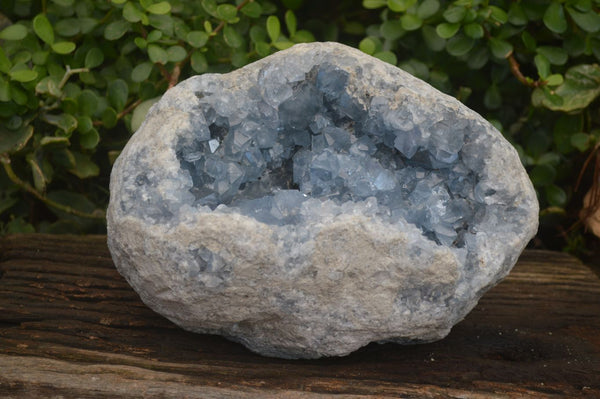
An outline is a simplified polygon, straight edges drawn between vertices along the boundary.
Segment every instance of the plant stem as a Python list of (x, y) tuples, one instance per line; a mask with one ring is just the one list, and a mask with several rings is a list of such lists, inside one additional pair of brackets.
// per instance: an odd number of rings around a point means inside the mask
[(106, 216), (103, 211), (98, 210), (91, 214), (77, 210), (65, 205), (56, 202), (44, 196), (37, 191), (29, 184), (18, 177), (12, 168), (9, 156), (5, 154), (0, 154), (0, 163), (2, 163), (5, 171), (11, 181), (25, 191), (29, 193), (47, 205), (67, 213), (80, 217), (92, 219), (105, 220)]
[[(226, 23), (223, 19), (218, 26), (211, 32), (211, 36), (213, 36), (223, 29)], [(249, 0), (245, 0), (237, 6), (236, 7), (237, 10), (239, 11), (246, 5), (251, 1)]]
[(66, 65), (66, 71), (58, 87), (60, 89), (62, 89), (67, 82), (69, 78), (73, 75), (78, 73), (89, 72), (89, 68), (81, 68), (71, 69), (69, 65)]

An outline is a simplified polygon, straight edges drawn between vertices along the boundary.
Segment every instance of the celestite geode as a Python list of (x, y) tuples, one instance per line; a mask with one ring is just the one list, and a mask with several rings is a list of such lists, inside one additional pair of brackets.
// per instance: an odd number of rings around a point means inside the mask
[(348, 47), (333, 43), (300, 44), (225, 75), (206, 74), (188, 79), (167, 92), (153, 108), (118, 158), (111, 175), (111, 196), (108, 214), (108, 243), (117, 267), (149, 307), (187, 330), (225, 335), (266, 356), (309, 358), (347, 354), (373, 341), (424, 342), (440, 339), (475, 306), (480, 296), (508, 273), (537, 227), (538, 205), (534, 191), (514, 149), (488, 122), (465, 106), (397, 68)]

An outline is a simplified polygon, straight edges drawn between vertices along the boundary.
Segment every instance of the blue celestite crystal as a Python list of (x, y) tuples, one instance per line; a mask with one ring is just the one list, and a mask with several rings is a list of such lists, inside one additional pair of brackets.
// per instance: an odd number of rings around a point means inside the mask
[(523, 248), (536, 231), (538, 206), (535, 193), (515, 151), (493, 126), (463, 105), (395, 67), (350, 48), (334, 43), (314, 43), (295, 46), (228, 74), (206, 74), (188, 79), (169, 90), (151, 110), (116, 162), (111, 177), (111, 198), (108, 213), (109, 246), (117, 267), (149, 306), (188, 330), (226, 335), (263, 354), (286, 357), (312, 357), (346, 354), (372, 341), (419, 342), (440, 339), (475, 306), (480, 296), (509, 272)]
[(298, 191), (297, 199), (329, 199), (340, 205), (346, 201), (358, 202), (375, 197), (381, 218), (396, 219), (400, 217), (420, 228), (426, 237), (446, 245), (462, 246), (465, 242), (460, 238), (469, 227), (479, 205), (485, 201), (486, 192), (477, 191), (477, 174), (463, 164), (461, 151), (467, 132), (473, 129), (472, 124), (451, 114), (437, 116), (435, 120), (428, 120), (421, 109), (412, 106), (392, 105), (391, 100), (381, 96), (351, 96), (346, 89), (350, 73), (328, 61), (312, 68), (304, 77), (294, 81), (278, 82), (279, 70), (268, 65), (258, 72), (257, 92), (263, 91), (264, 95), (256, 100), (276, 110), (269, 118), (249, 112), (245, 119), (236, 124), (231, 123), (250, 102), (243, 96), (227, 96), (225, 101), (220, 91), (197, 93), (208, 129), (198, 126), (199, 133), (191, 143), (182, 144), (176, 151), (182, 167), (189, 171), (194, 182), (191, 192), (195, 195), (197, 207), (205, 205), (215, 209), (218, 205), (225, 204), (264, 223), (281, 225), (300, 222), (303, 216), (282, 212), (274, 198), (281, 192)]

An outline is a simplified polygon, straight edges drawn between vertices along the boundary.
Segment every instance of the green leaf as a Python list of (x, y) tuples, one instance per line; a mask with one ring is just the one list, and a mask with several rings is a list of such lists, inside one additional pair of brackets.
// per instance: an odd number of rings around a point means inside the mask
[(570, 142), (573, 147), (577, 148), (580, 152), (584, 152), (588, 150), (590, 146), (590, 135), (585, 133), (575, 133), (577, 134), (573, 134), (570, 138)]
[(500, 108), (502, 104), (502, 98), (497, 86), (493, 84), (488, 87), (485, 93), (484, 98), (484, 104), (487, 108), (491, 110)]
[(58, 148), (62, 148), (67, 147), (71, 144), (70, 143), (69, 139), (67, 137), (63, 137), (45, 136), (40, 141), (40, 145), (43, 147)]
[(132, 2), (128, 1), (123, 8), (122, 14), (124, 19), (132, 23), (140, 22), (145, 16), (144, 12), (140, 9)]
[(47, 17), (43, 14), (38, 14), (33, 20), (33, 27), (34, 31), (39, 38), (43, 41), (48, 44), (52, 44), (54, 41), (54, 31)]
[(542, 79), (546, 79), (550, 74), (550, 63), (544, 55), (538, 54), (534, 57), (534, 62), (536, 66), (538, 73), (538, 74)]
[(416, 15), (408, 13), (402, 16), (401, 16), (400, 20), (402, 28), (407, 31), (411, 31), (419, 29), (422, 25), (422, 20)]
[(202, 6), (207, 13), (213, 16), (217, 17), (217, 4), (215, 0), (202, 0), (201, 3)]
[(567, 195), (563, 189), (553, 184), (551, 184), (545, 188), (546, 198), (551, 206), (563, 207), (567, 202)]
[(407, 10), (411, 7), (416, 3), (416, 0), (388, 0), (387, 5), (389, 9), (395, 12), (403, 12)]
[(121, 79), (117, 79), (110, 82), (107, 89), (107, 96), (109, 103), (115, 110), (119, 112), (123, 110), (127, 102), (129, 94), (129, 89), (127, 83)]
[(58, 120), (57, 126), (62, 130), (64, 131), (66, 136), (68, 136), (77, 128), (78, 124), (78, 123), (77, 119), (73, 116), (67, 113), (63, 113)]
[(79, 116), (77, 119), (77, 130), (81, 133), (86, 133), (93, 129), (93, 123), (92, 119), (88, 116)]
[(286, 27), (290, 35), (290, 36), (294, 36), (296, 32), (297, 28), (297, 20), (295, 14), (290, 10), (288, 10), (285, 14), (285, 19)]
[(553, 142), (557, 149), (563, 154), (567, 154), (574, 150), (573, 146), (571, 144), (571, 137), (572, 135), (581, 131), (583, 127), (583, 118), (581, 114), (577, 115), (561, 115), (554, 124), (553, 131)]
[(149, 78), (153, 68), (153, 64), (150, 62), (144, 62), (140, 64), (133, 68), (131, 75), (131, 79), (135, 82), (142, 82)]
[(146, 40), (144, 38), (140, 37), (136, 37), (134, 40), (135, 45), (139, 48), (142, 49), (146, 49), (148, 44)]
[(543, 17), (543, 21), (546, 27), (553, 32), (558, 33), (562, 33), (566, 31), (568, 25), (565, 16), (562, 4), (557, 1), (553, 1), (548, 7), (545, 12)]
[(440, 37), (436, 32), (435, 28), (426, 24), (422, 29), (421, 33), (426, 44), (430, 49), (437, 52), (443, 50), (445, 47), (446, 40)]
[[(99, 167), (86, 155), (73, 151), (72, 150), (72, 154), (75, 160), (75, 167), (68, 171), (73, 174), (82, 179), (98, 176), (100, 171)], [(67, 203), (72, 203), (71, 201)]]
[(567, 11), (569, 14), (580, 28), (587, 32), (594, 33), (600, 31), (600, 14), (592, 9), (586, 12), (580, 12), (568, 6), (567, 7)]
[(118, 40), (129, 30), (131, 25), (128, 21), (124, 20), (117, 20), (107, 25), (104, 31), (104, 38), (110, 41)]
[(160, 96), (152, 99), (147, 100), (139, 104), (134, 110), (132, 115), (131, 124), (131, 131), (134, 132), (138, 130), (145, 118), (148, 112), (152, 105), (159, 101), (161, 97)]
[(193, 47), (198, 48), (204, 47), (207, 42), (209, 37), (205, 32), (201, 31), (191, 31), (187, 34), (186, 38), (187, 42)]
[(243, 39), (240, 34), (239, 34), (235, 28), (229, 25), (226, 25), (223, 30), (223, 36), (225, 41), (229, 47), (234, 48), (239, 48), (243, 43)]
[(84, 133), (80, 133), (79, 136), (80, 146), (85, 149), (92, 149), (96, 147), (99, 142), (100, 137), (98, 131), (94, 128), (93, 128), (88, 131)]
[(280, 24), (279, 20), (276, 16), (272, 15), (267, 18), (266, 23), (267, 32), (272, 43), (273, 42), (274, 42), (279, 38), (280, 34)]
[(16, 234), (35, 233), (35, 228), (31, 224), (27, 222), (21, 217), (18, 217), (11, 220), (6, 224), (6, 228), (5, 230), (7, 234)]
[(24, 39), (27, 35), (27, 29), (24, 25), (18, 24), (13, 24), (0, 31), (0, 40), (17, 41)]
[[(95, 205), (83, 195), (72, 191), (60, 190), (51, 191), (46, 195), (50, 200), (81, 212), (91, 214), (97, 210)], [(73, 228), (83, 228), (91, 223), (89, 219), (85, 219), (65, 212), (53, 207), (48, 208), (56, 215), (59, 220), (51, 226), (52, 230), (51, 231), (61, 230), (65, 228), (66, 225), (72, 233)]]
[(519, 2), (512, 2), (509, 8), (508, 17), (508, 21), (512, 24), (518, 26), (522, 26), (527, 24), (528, 20), (527, 16)]
[(92, 91), (88, 89), (81, 91), (77, 97), (78, 108), (81, 115), (86, 115), (91, 116), (95, 113), (98, 103), (98, 98), (96, 94)]
[(547, 152), (539, 157), (536, 162), (536, 164), (558, 164), (560, 161), (560, 157), (557, 153), (551, 152)]
[(489, 13), (491, 20), (496, 22), (498, 24), (503, 24), (507, 22), (508, 20), (508, 16), (506, 12), (501, 8), (492, 5), (488, 7)]
[(478, 23), (471, 23), (469, 24), (468, 24), (463, 27), (465, 35), (474, 39), (478, 39), (483, 37), (484, 35), (484, 30), (482, 26)]
[(359, 49), (365, 53), (371, 55), (375, 53), (377, 46), (375, 42), (370, 38), (366, 37), (368, 38), (363, 39), (359, 44)]
[(456, 57), (458, 57), (467, 54), (473, 47), (475, 43), (474, 40), (466, 36), (460, 34), (453, 37), (447, 41), (446, 45), (446, 49), (448, 53)]
[(559, 47), (547, 46), (541, 46), (536, 48), (536, 52), (545, 56), (551, 64), (556, 65), (564, 65), (568, 59), (568, 55), (566, 51)]
[(550, 184), (554, 181), (556, 174), (556, 169), (552, 165), (546, 164), (538, 165), (534, 167), (530, 173), (530, 177), (535, 186), (546, 186)]
[(286, 40), (279, 40), (275, 42), (274, 41), (273, 46), (279, 50), (284, 50), (289, 48), (293, 46), (294, 44), (293, 42)]
[(254, 1), (255, 2), (251, 2), (247, 3), (244, 7), (242, 7), (240, 11), (244, 14), (251, 18), (259, 18), (262, 13), (262, 8), (261, 6), (258, 2)]
[(181, 46), (177, 45), (173, 45), (175, 46), (172, 46), (167, 49), (168, 59), (171, 62), (178, 62), (182, 61), (187, 57), (187, 53), (185, 49)]
[(161, 1), (161, 2), (149, 5), (146, 9), (149, 13), (153, 14), (162, 15), (169, 13), (171, 10), (171, 6), (169, 2), (165, 1)]
[(436, 30), (437, 34), (442, 38), (447, 39), (452, 38), (458, 31), (460, 27), (460, 24), (456, 23), (442, 23), (438, 25), (437, 24)]
[(78, 24), (80, 29), (80, 33), (84, 35), (86, 35), (92, 31), (97, 25), (99, 21), (93, 18), (79, 18), (78, 20)]
[(522, 41), (526, 48), (530, 51), (535, 51), (536, 49), (537, 43), (536, 41), (531, 34), (526, 31), (524, 31), (521, 36)]
[(101, 65), (104, 61), (104, 55), (102, 51), (98, 47), (94, 47), (89, 50), (88, 51), (85, 58), (84, 64), (86, 68), (91, 69), (95, 68)]
[(401, 22), (397, 20), (387, 20), (382, 23), (380, 27), (380, 32), (384, 39), (389, 40), (395, 40), (403, 36), (406, 32), (403, 27)]
[(20, 70), (11, 71), (9, 74), (12, 80), (17, 81), (23, 83), (29, 82), (34, 80), (38, 77), (38, 73), (34, 70), (24, 69)]
[(511, 54), (513, 50), (513, 46), (508, 42), (500, 39), (494, 38), (490, 38), (489, 43), (489, 47), (494, 57), (501, 59), (507, 58)]
[(9, 72), (11, 67), (12, 67), (12, 63), (11, 62), (5, 54), (4, 50), (0, 46), (0, 72), (7, 73)]
[[(38, 192), (43, 193), (45, 192), (48, 180), (44, 174), (41, 167), (36, 159), (32, 156), (28, 156), (27, 161), (32, 172), (33, 179), (35, 188)], [(32, 153), (28, 155), (33, 155)]]
[(563, 84), (555, 88), (554, 93), (562, 99), (562, 103), (553, 103), (547, 95), (541, 99), (541, 105), (549, 109), (556, 111), (571, 112), (585, 108), (600, 95), (600, 66), (593, 64), (583, 64), (571, 68), (566, 72)]
[(314, 42), (315, 38), (313, 34), (309, 31), (305, 30), (298, 30), (296, 33), (292, 38), (294, 42), (299, 43), (305, 43)]
[(270, 44), (263, 41), (259, 41), (255, 43), (255, 48), (258, 55), (262, 57), (265, 57), (270, 54), (271, 50), (271, 48)]
[(547, 85), (550, 86), (556, 86), (561, 85), (564, 81), (564, 79), (562, 75), (560, 74), (552, 74), (545, 79)]
[(266, 40), (267, 36), (266, 30), (261, 26), (257, 25), (254, 25), (250, 30), (250, 38), (253, 43), (259, 42), (263, 42)]
[(5, 102), (6, 102), (10, 101), (11, 97), (10, 89), (10, 85), (9, 81), (2, 76), (0, 74), (0, 101)]
[(384, 51), (373, 54), (374, 57), (379, 59), (390, 64), (395, 65), (397, 64), (397, 58), (395, 54), (390, 51)]
[(237, 14), (237, 8), (234, 6), (230, 4), (222, 4), (217, 7), (217, 13), (218, 17), (226, 21), (230, 21), (236, 18)]
[(159, 63), (165, 65), (168, 61), (168, 55), (166, 51), (162, 48), (159, 46), (155, 44), (150, 44), (147, 49), (149, 58), (153, 63)]
[(386, 6), (387, 2), (387, 0), (363, 0), (362, 4), (364, 8), (369, 9), (373, 9), (380, 8)]
[(440, 7), (440, 4), (438, 0), (425, 0), (418, 6), (417, 11), (417, 16), (422, 20), (429, 18), (436, 14)]
[(102, 115), (102, 122), (104, 127), (108, 129), (110, 129), (114, 127), (117, 123), (118, 119), (117, 112), (111, 107), (107, 107), (104, 111)]
[(15, 130), (10, 130), (5, 127), (4, 124), (0, 124), (0, 154), (7, 153), (13, 153), (19, 151), (24, 148), (27, 143), (31, 138), (34, 130), (32, 126), (28, 125), (22, 125), (19, 129)]
[(74, 51), (76, 47), (75, 43), (71, 42), (63, 41), (59, 42), (56, 42), (51, 45), (52, 49), (55, 53), (63, 55), (68, 54)]
[(466, 8), (461, 6), (450, 6), (449, 8), (444, 11), (443, 16), (446, 21), (450, 23), (457, 23), (461, 21), (462, 21), (466, 14)]
[(157, 41), (161, 39), (163, 35), (163, 33), (159, 30), (152, 30), (148, 35), (146, 39), (148, 43), (152, 43)]
[(203, 73), (207, 71), (208, 69), (208, 63), (204, 54), (197, 50), (192, 53), (190, 61), (191, 61), (191, 66), (194, 71), (198, 73)]
[(54, 25), (55, 33), (61, 36), (65, 37), (69, 37), (77, 35), (80, 31), (80, 27), (79, 20), (75, 18), (67, 18), (59, 21)]

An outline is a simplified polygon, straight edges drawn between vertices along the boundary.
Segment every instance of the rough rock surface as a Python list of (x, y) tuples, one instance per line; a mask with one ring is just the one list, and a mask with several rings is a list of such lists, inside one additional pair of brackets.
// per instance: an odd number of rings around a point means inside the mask
[(207, 74), (190, 78), (168, 91), (149, 113), (116, 162), (111, 177), (111, 198), (108, 213), (108, 242), (116, 265), (148, 306), (187, 330), (224, 335), (268, 356), (308, 358), (347, 354), (373, 341), (426, 342), (443, 338), (476, 304), (480, 296), (508, 273), (537, 227), (538, 204), (535, 193), (514, 149), (488, 122), (462, 104), (399, 69), (343, 45), (332, 43), (301, 44), (225, 75)]

